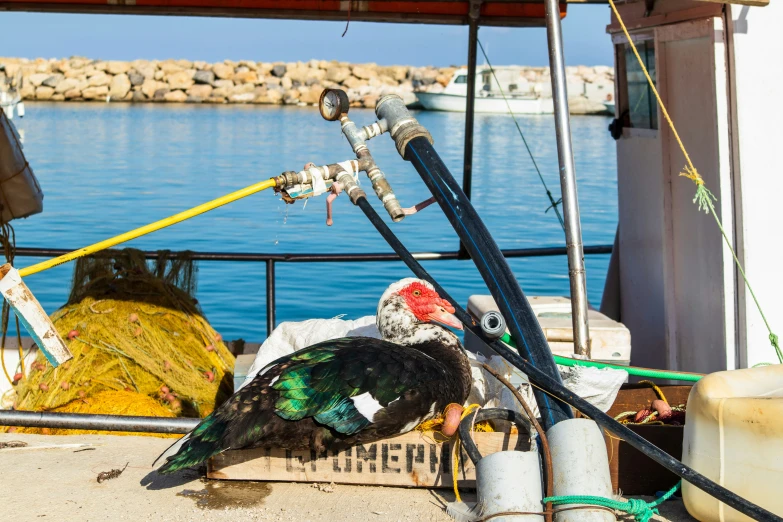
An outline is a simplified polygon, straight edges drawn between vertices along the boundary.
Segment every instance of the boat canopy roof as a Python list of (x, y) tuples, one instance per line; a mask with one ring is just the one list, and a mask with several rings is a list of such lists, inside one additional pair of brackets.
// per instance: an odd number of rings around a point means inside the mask
[[(421, 23), (447, 25), (467, 25), (472, 2), (465, 0), (369, 0), (351, 1), (329, 0), (0, 0), (0, 11), (20, 11), (152, 15), (212, 16), (219, 17), (316, 20), (389, 22), (396, 23)], [(545, 22), (544, 0), (485, 0), (481, 3), (479, 23), (486, 26), (543, 26)], [(567, 3), (605, 3), (606, 0), (560, 0), (561, 17), (565, 16)]]

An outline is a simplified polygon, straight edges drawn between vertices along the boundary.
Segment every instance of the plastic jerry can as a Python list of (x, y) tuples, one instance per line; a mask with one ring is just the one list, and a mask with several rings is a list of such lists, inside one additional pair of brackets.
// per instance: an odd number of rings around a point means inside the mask
[[(783, 495), (780, 490), (783, 483), (783, 365), (762, 367), (713, 373), (698, 381), (691, 390), (688, 401), (683, 446), (683, 463), (742, 497), (778, 515), (783, 516)], [(747, 521), (752, 520), (683, 480), (683, 499), (688, 512), (695, 518), (702, 521)]]

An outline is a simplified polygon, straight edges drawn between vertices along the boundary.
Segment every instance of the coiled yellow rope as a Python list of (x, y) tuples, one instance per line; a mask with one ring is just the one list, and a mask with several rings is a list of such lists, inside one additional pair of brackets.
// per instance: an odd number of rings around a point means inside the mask
[[(459, 457), (461, 450), (461, 442), (457, 432), (452, 437), (448, 437), (440, 431), (445, 420), (446, 412), (453, 404), (449, 404), (440, 415), (417, 426), (415, 430), (423, 432), (431, 432), (439, 435), (444, 438), (440, 440), (435, 439), (436, 442), (444, 442), (453, 438), (454, 440), (454, 448), (452, 454), (452, 459), (453, 463), (452, 467), (453, 487), (457, 502), (461, 502), (461, 498), (459, 494), (457, 481), (459, 462)], [(460, 422), (465, 419), (468, 415), (475, 415), (481, 407), (480, 405), (475, 403), (463, 408), (460, 418)], [(494, 431), (488, 421), (474, 425), (472, 431), (483, 432), (490, 432)]]

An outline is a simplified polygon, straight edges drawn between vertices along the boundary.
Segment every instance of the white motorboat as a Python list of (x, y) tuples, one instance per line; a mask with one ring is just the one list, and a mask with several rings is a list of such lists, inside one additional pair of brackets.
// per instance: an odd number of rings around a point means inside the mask
[[(502, 85), (502, 93), (498, 87), (498, 83), (492, 76), (492, 71), (488, 67), (477, 74), (476, 95), (474, 109), (475, 113), (507, 113), (512, 112), (516, 114), (550, 114), (554, 111), (552, 99), (540, 96), (531, 89), (526, 89), (528, 83), (519, 73), (518, 68), (495, 68), (495, 73)], [(462, 68), (456, 71), (447, 86), (440, 92), (415, 92), (416, 96), (424, 109), (431, 110), (457, 112), (464, 112), (466, 108), (467, 90), (467, 69)]]

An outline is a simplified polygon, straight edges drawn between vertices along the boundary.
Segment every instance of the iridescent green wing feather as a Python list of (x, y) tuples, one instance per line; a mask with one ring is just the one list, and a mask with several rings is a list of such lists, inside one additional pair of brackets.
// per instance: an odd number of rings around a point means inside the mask
[(372, 422), (358, 411), (351, 398), (368, 392), (383, 408), (417, 383), (416, 372), (404, 371), (402, 360), (411, 357), (411, 351), (390, 343), (383, 343), (375, 350), (370, 350), (356, 342), (358, 338), (346, 338), (327, 341), (313, 346), (292, 356), (292, 365), (283, 372), (273, 386), (280, 394), (275, 406), (275, 413), (285, 419), (297, 421), (311, 416), (318, 422), (331, 427), (341, 433), (349, 435), (360, 431)]

